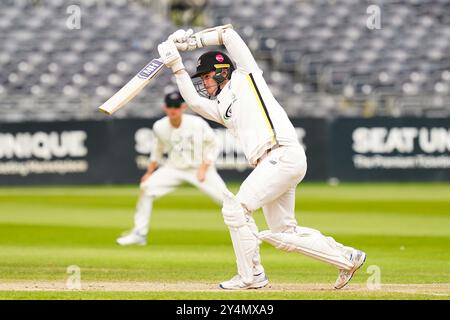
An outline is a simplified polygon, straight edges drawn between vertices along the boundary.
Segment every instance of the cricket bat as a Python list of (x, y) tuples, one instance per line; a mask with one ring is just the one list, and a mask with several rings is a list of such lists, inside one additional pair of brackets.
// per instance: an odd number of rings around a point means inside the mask
[[(157, 58), (151, 61), (122, 88), (117, 92), (108, 100), (104, 104), (99, 107), (99, 110), (109, 115), (111, 115), (124, 106), (130, 101), (154, 78), (160, 73), (164, 65), (161, 59)], [(230, 24), (206, 29), (191, 36), (193, 38), (200, 35), (219, 28), (225, 29), (234, 27)]]
[(141, 70), (123, 87), (102, 105), (99, 108), (99, 110), (109, 115), (111, 115), (118, 110), (127, 104), (131, 100), (154, 78), (160, 73), (164, 65), (162, 61), (158, 58), (152, 60)]

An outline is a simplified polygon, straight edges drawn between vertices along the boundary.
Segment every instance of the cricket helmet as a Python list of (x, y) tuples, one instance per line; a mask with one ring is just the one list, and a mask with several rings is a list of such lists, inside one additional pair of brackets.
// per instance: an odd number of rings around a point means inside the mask
[(213, 71), (216, 71), (216, 76), (221, 73), (222, 69), (229, 68), (230, 70), (228, 78), (232, 75), (231, 74), (234, 69), (234, 65), (230, 58), (224, 53), (219, 51), (210, 51), (205, 53), (200, 56), (197, 62), (197, 66), (196, 73), (190, 77), (192, 78), (196, 78), (205, 73)]
[[(200, 56), (197, 62), (197, 66), (196, 73), (190, 77), (193, 78), (198, 78), (203, 74), (208, 72), (215, 71), (215, 75), (213, 77), (218, 86), (218, 90), (215, 94), (216, 97), (221, 91), (220, 86), (226, 79), (230, 79), (232, 73), (234, 69), (234, 65), (230, 58), (224, 53), (219, 51), (210, 51), (205, 53)], [(193, 83), (196, 89), (200, 95), (209, 98), (213, 98), (208, 93), (201, 80)], [(223, 69), (228, 69), (228, 72), (225, 78), (222, 74)]]

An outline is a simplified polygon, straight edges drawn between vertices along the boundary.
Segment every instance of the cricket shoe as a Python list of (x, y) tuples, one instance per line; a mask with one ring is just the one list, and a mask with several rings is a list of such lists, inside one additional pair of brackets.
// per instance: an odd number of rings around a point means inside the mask
[(132, 232), (128, 234), (118, 238), (116, 241), (119, 245), (123, 246), (132, 245), (136, 245), (145, 246), (147, 243), (146, 235), (145, 237), (134, 232)]
[(336, 289), (340, 289), (344, 287), (351, 279), (354, 273), (362, 266), (366, 259), (366, 254), (363, 252), (359, 250), (354, 250), (350, 257), (350, 261), (353, 262), (354, 265), (352, 269), (348, 270), (341, 269), (339, 272), (338, 277), (334, 285), (335, 290)]
[(220, 288), (228, 290), (237, 290), (254, 289), (258, 289), (263, 287), (267, 285), (268, 283), (268, 279), (265, 274), (264, 272), (261, 273), (253, 276), (253, 282), (251, 283), (245, 283), (240, 275), (236, 275), (231, 279), (227, 281), (220, 283), (219, 286)]

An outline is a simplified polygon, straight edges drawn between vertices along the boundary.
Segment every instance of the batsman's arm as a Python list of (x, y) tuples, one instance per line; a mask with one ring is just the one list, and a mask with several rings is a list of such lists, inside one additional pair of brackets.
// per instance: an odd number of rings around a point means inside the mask
[(217, 104), (215, 101), (199, 96), (187, 72), (183, 69), (176, 72), (175, 77), (178, 87), (183, 98), (191, 109), (205, 118), (219, 123), (223, 125), (224, 124), (219, 112)]
[(216, 102), (199, 96), (188, 74), (185, 69), (181, 56), (174, 42), (170, 40), (165, 41), (158, 45), (158, 51), (163, 62), (167, 67), (171, 68), (175, 76), (178, 87), (182, 96), (190, 108), (197, 113), (210, 120), (223, 124), (223, 122), (219, 112), (217, 103)]
[(230, 55), (231, 59), (235, 61), (238, 71), (242, 71), (246, 73), (262, 72), (258, 66), (250, 50), (247, 45), (236, 31), (231, 29), (232, 30), (225, 30), (223, 36), (223, 43)]
[(207, 29), (191, 36), (195, 38), (197, 48), (213, 45), (224, 45), (232, 58), (235, 62), (238, 70), (247, 73), (261, 72), (250, 50), (247, 45), (236, 31), (232, 27), (231, 25), (226, 25), (224, 26), (220, 26), (213, 28)]

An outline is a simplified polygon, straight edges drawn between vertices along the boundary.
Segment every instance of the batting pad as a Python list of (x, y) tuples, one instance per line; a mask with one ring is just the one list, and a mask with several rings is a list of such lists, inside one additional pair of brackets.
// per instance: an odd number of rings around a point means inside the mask
[(326, 262), (340, 269), (351, 270), (353, 265), (344, 255), (341, 250), (330, 241), (330, 237), (326, 237), (316, 230), (308, 228), (301, 228), (297, 227), (295, 232), (287, 233), (273, 233), (269, 230), (263, 231), (259, 233), (258, 238), (272, 245), (278, 249), (289, 252), (297, 252), (324, 262)]
[(259, 240), (256, 235), (252, 232), (250, 225), (245, 216), (244, 210), (231, 193), (225, 193), (225, 196), (223, 204), (222, 212), (225, 222), (229, 229), (234, 250), (239, 274), (245, 283), (253, 283), (253, 268), (255, 255), (258, 255), (259, 244)]

